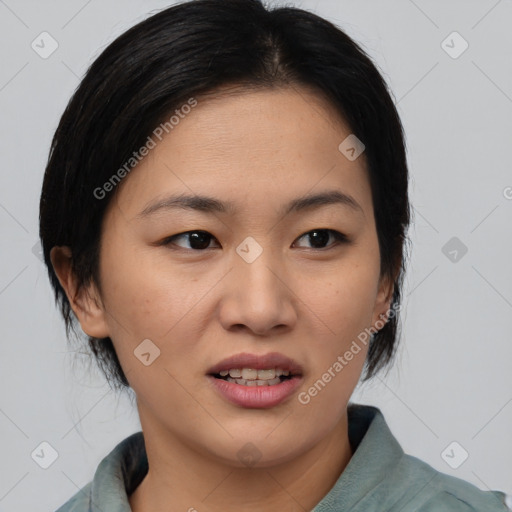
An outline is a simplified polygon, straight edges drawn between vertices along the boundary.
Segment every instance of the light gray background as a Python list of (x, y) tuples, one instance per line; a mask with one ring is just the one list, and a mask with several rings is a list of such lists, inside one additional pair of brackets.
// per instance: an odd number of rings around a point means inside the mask
[[(410, 191), (416, 219), (410, 231), (413, 249), (404, 292), (403, 342), (394, 370), (357, 390), (352, 400), (379, 406), (405, 451), (422, 459), (443, 472), (466, 479), (481, 488), (512, 492), (512, 389), (510, 320), (512, 316), (512, 174), (509, 154), (512, 138), (512, 1), (501, 0), (436, 2), (396, 0), (392, 1), (303, 0), (292, 4), (315, 12), (336, 23), (365, 48), (378, 65), (394, 93), (406, 131), (411, 179)], [(0, 131), (1, 135), (0, 196), (1, 256), (0, 279), (1, 351), (0, 434), (1, 438), (0, 511), (54, 510), (91, 479), (100, 460), (120, 441), (140, 427), (137, 412), (125, 397), (118, 401), (96, 369), (73, 363), (42, 262), (32, 251), (38, 237), (38, 206), (42, 178), (50, 141), (66, 103), (93, 58), (122, 31), (173, 2), (166, 1), (0, 0)], [(30, 45), (45, 30), (60, 44), (50, 58), (42, 59)], [(30, 455), (45, 440), (58, 452), (58, 459), (47, 469), (42, 469)], [(455, 440), (470, 456), (458, 469), (452, 469), (440, 454)], [(451, 58), (441, 44), (455, 30), (470, 44), (458, 58)], [(469, 249), (456, 263), (450, 260), (441, 250), (455, 236)], [(455, 52), (461, 41), (447, 39)], [(460, 457), (461, 448), (454, 449), (452, 460)]]

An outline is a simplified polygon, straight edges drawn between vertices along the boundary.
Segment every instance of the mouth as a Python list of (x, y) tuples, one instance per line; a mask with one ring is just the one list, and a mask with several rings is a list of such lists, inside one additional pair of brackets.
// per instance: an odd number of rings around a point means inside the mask
[(225, 399), (229, 402), (240, 407), (249, 408), (270, 408), (278, 405), (290, 397), (303, 382), (303, 371), (301, 366), (290, 358), (278, 353), (271, 353), (263, 355), (258, 355), (242, 353), (223, 360), (208, 370), (207, 376), (214, 389)]
[(280, 368), (263, 369), (245, 368), (233, 368), (228, 370), (223, 370), (218, 373), (210, 374), (215, 378), (245, 386), (274, 386), (292, 378), (297, 374), (291, 374), (289, 370), (284, 370)]

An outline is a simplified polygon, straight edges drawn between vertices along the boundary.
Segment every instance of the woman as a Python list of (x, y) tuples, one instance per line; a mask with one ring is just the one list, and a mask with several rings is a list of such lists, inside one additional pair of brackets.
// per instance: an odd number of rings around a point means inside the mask
[(362, 372), (366, 381), (391, 362), (398, 340), (398, 316), (405, 261), (406, 232), (410, 221), (407, 163), (401, 123), (383, 79), (364, 51), (333, 24), (297, 8), (266, 9), (258, 0), (198, 0), (171, 7), (138, 24), (114, 41), (91, 66), (63, 115), (53, 141), (41, 197), (40, 233), (49, 275), (69, 333), (76, 319), (88, 339), (90, 347), (113, 387), (134, 389), (142, 430), (124, 440), (101, 462), (91, 482), (58, 510), (65, 511), (261, 511), (507, 511), (503, 492), (483, 490), (442, 473), (402, 451), (377, 408), (348, 403)]

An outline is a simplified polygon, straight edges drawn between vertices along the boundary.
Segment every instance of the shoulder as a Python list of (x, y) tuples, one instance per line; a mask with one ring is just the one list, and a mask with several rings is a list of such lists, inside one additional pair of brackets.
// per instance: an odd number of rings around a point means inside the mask
[[(505, 512), (510, 510), (505, 503), (506, 495), (500, 491), (484, 491), (464, 480), (449, 475), (436, 470), (428, 464), (413, 456), (405, 454), (396, 469), (394, 477), (407, 482), (410, 490), (404, 497), (415, 507), (410, 509), (420, 512)], [(405, 507), (404, 512), (409, 509)]]
[[(349, 438), (355, 451), (349, 463), (326, 502), (332, 501), (353, 512), (374, 512), (387, 511), (416, 512), (509, 512), (505, 493), (495, 490), (484, 491), (469, 482), (441, 472), (418, 458), (405, 453), (389, 428), (381, 411), (375, 407), (353, 403), (349, 409)], [(322, 511), (332, 510), (328, 508), (319, 508), (318, 512)]]

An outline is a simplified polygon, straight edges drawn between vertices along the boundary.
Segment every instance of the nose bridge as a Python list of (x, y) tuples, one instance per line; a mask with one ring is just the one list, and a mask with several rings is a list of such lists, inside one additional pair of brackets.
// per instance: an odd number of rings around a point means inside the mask
[[(262, 334), (277, 326), (289, 326), (295, 321), (296, 317), (293, 306), (292, 292), (285, 284), (287, 280), (284, 262), (280, 260), (281, 251), (261, 244), (251, 237), (247, 237), (236, 249), (230, 274), (231, 282), (227, 294), (223, 299), (222, 316), (222, 321), (226, 329), (236, 325), (244, 325), (255, 333)], [(267, 241), (272, 237), (266, 237)]]
[[(270, 294), (275, 297), (282, 284), (276, 275), (279, 274), (282, 264), (279, 260), (279, 255), (280, 251), (270, 245), (271, 236), (266, 237), (265, 242), (261, 244), (254, 238), (249, 236), (240, 243), (236, 249), (236, 255), (234, 263), (234, 271), (235, 277), (243, 289), (244, 285), (247, 293), (259, 293)], [(267, 297), (268, 301), (273, 297)]]

